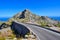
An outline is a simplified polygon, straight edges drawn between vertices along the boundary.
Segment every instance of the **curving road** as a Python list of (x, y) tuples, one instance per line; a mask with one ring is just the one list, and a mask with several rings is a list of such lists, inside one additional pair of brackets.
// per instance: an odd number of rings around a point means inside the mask
[[(57, 33), (43, 28), (33, 25), (27, 24), (25, 24), (17, 22), (18, 23), (23, 25), (29, 29), (34, 33), (35, 33), (36, 37), (37, 35), (37, 40), (60, 40), (60, 34)], [(16, 21), (15, 20), (15, 22), (16, 22)]]

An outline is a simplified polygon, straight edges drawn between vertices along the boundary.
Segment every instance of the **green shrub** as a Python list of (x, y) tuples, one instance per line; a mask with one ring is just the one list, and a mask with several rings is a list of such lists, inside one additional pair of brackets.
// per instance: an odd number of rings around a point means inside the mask
[(58, 24), (57, 24), (54, 26), (60, 27), (60, 23)]
[(0, 37), (0, 40), (5, 40), (4, 36), (3, 38), (1, 37)]

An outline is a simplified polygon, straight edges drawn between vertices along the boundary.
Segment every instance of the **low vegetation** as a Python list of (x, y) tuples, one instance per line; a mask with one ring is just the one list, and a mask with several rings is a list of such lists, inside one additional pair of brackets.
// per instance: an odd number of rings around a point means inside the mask
[(60, 27), (60, 23), (59, 23), (54, 26), (59, 27)]
[(0, 22), (0, 26), (2, 23), (4, 22)]
[[(59, 27), (58, 21), (51, 19), (50, 18), (46, 16), (42, 16), (36, 15), (32, 13), (28, 10), (25, 9), (25, 10), (12, 17), (13, 19), (23, 23), (29, 22), (36, 23), (42, 26), (46, 27), (49, 26), (47, 27), (52, 27), (52, 25), (55, 26), (53, 25), (58, 25)], [(20, 18), (21, 17), (23, 18)]]
[[(39, 16), (31, 13), (30, 11), (27, 10), (24, 10), (23, 12), (19, 13), (11, 18), (7, 22), (4, 22), (5, 24), (10, 25), (12, 24), (12, 21), (17, 20), (18, 22), (27, 23), (27, 22), (36, 23), (39, 24), (40, 26), (42, 26), (42, 27), (52, 27), (52, 26), (55, 26), (55, 27), (60, 27), (60, 22), (58, 23), (57, 21), (54, 21), (46, 16)], [(12, 39), (16, 38), (16, 35), (12, 33), (15, 32), (13, 30), (7, 30), (8, 33), (10, 33), (11, 32), (11, 34), (7, 36), (4, 37), (4, 35), (2, 36), (2, 33), (0, 32), (0, 40), (5, 40), (6, 39), (6, 37), (8, 38), (11, 38)], [(2, 25), (3, 22), (0, 22), (0, 25)], [(30, 33), (25, 34), (28, 35), (29, 37)], [(18, 38), (18, 39), (22, 39), (24, 37)], [(20, 18), (21, 16), (22, 15), (22, 18)], [(25, 16), (24, 18), (23, 15)], [(9, 28), (10, 26), (8, 26)], [(22, 14), (24, 14), (22, 15)], [(57, 23), (55, 24), (55, 23)]]

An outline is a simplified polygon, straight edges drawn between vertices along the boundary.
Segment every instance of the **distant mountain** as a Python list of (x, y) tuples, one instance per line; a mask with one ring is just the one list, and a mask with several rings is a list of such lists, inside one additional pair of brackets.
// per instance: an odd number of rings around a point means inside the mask
[(11, 18), (11, 20), (16, 20), (23, 23), (29, 23), (38, 24), (42, 26), (54, 26), (60, 23), (59, 21), (53, 20), (53, 19), (46, 16), (42, 16), (36, 15), (31, 12), (27, 9), (26, 9), (23, 11), (18, 13)]

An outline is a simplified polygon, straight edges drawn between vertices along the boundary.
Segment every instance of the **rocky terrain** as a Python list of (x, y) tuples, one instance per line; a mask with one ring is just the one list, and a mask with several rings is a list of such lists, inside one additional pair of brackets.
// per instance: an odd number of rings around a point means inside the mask
[[(8, 30), (5, 29), (9, 29), (9, 32), (6, 32), (6, 34), (10, 34), (8, 36), (12, 36), (12, 37), (15, 37), (16, 35), (14, 35), (12, 32), (13, 32), (13, 30), (11, 30), (11, 28), (12, 26), (11, 25), (12, 25), (13, 20), (17, 20), (17, 21), (22, 23), (36, 24), (36, 25), (39, 25), (43, 27), (48, 27), (49, 28), (55, 29), (55, 28), (60, 28), (60, 22), (52, 19), (46, 16), (39, 16), (39, 15), (36, 15), (32, 13), (28, 9), (23, 10), (22, 12), (20, 12), (15, 15), (6, 22), (4, 23), (1, 23), (1, 25), (0, 25), (0, 37), (2, 37), (2, 35), (1, 35), (1, 31), (3, 31), (2, 34), (3, 34), (5, 31), (8, 31)], [(13, 25), (16, 25), (12, 27), (16, 29), (16, 27), (15, 27), (17, 25), (13, 24)], [(21, 29), (18, 30), (18, 31), (20, 30), (21, 31)], [(17, 27), (18, 29), (19, 27)], [(60, 29), (59, 30), (60, 31)], [(5, 31), (4, 30), (5, 30)], [(11, 35), (10, 35), (11, 34)], [(25, 34), (24, 35), (25, 35)], [(6, 35), (5, 35), (6, 36)]]
[(31, 33), (33, 32), (30, 33), (29, 29), (28, 29), (24, 26), (16, 23), (14, 22), (13, 21), (11, 25), (4, 23), (3, 22), (1, 26), (0, 27), (0, 40), (31, 40), (29, 39), (33, 40), (36, 40), (36, 36)]
[(9, 21), (16, 20), (23, 23), (29, 23), (38, 24), (42, 26), (46, 26), (51, 27), (53, 26), (60, 27), (60, 22), (52, 19), (46, 16), (42, 16), (36, 15), (32, 13), (27, 9), (26, 9), (23, 11), (18, 13), (12, 17)]

